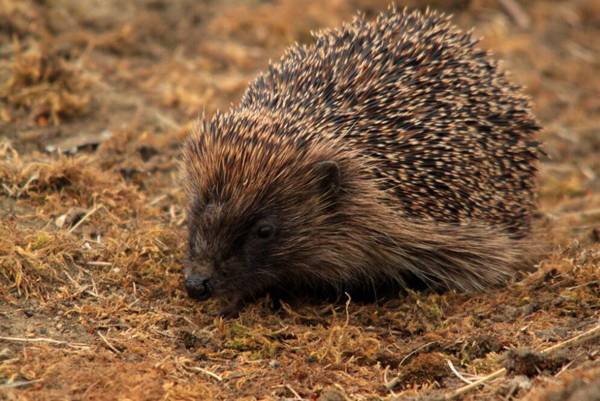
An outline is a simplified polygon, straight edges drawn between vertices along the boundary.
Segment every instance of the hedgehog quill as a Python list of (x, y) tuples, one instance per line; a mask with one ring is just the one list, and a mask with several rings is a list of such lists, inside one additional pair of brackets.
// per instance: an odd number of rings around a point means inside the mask
[(237, 106), (201, 121), (186, 143), (183, 160), (185, 184), (189, 200), (189, 239), (184, 283), (189, 295), (202, 301), (214, 295), (226, 301), (222, 314), (235, 315), (248, 302), (267, 293), (376, 293), (380, 288), (404, 288), (417, 282), (430, 287), (477, 291), (502, 283), (514, 275), (525, 258), (535, 203), (536, 162), (542, 152), (535, 136), (539, 126), (531, 112), (528, 98), (504, 75), (488, 52), (477, 48), (477, 41), (451, 24), (448, 16), (431, 11), (420, 12), (391, 8), (371, 22), (360, 16), (339, 28), (318, 32), (312, 45), (294, 45), (251, 84)]

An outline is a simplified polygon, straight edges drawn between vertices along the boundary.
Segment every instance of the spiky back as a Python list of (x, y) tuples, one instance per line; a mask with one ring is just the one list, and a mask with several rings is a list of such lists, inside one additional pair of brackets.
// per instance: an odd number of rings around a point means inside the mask
[(303, 136), (306, 143), (328, 141), (342, 137), (346, 146), (375, 160), (372, 175), (380, 181), (379, 186), (394, 197), (397, 209), (407, 216), (460, 224), (479, 221), (505, 227), (516, 236), (523, 236), (528, 229), (533, 202), (535, 163), (540, 150), (532, 135), (539, 129), (531, 113), (527, 98), (519, 93), (519, 88), (509, 82), (487, 53), (477, 48), (473, 37), (450, 24), (448, 17), (434, 12), (407, 12), (393, 8), (370, 23), (360, 17), (338, 29), (316, 33), (316, 43), (306, 46), (296, 45), (254, 81), (245, 94), (238, 108), (255, 113), (274, 113)]

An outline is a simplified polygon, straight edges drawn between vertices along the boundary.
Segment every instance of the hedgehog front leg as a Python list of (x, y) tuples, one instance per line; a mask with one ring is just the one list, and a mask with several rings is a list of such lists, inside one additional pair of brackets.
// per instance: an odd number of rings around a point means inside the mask
[(244, 307), (246, 303), (243, 297), (237, 297), (225, 304), (218, 313), (218, 315), (224, 318), (236, 318)]

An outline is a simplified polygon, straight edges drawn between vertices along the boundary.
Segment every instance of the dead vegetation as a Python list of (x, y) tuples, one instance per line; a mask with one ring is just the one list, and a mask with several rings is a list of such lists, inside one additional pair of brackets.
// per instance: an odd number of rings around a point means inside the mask
[[(246, 309), (238, 319), (224, 321), (216, 317), (217, 305), (189, 301), (180, 287), (184, 210), (177, 170), (178, 147), (197, 114), (225, 108), (239, 97), (249, 79), (293, 41), (310, 42), (310, 30), (334, 26), (361, 10), (370, 16), (386, 6), (386, 1), (191, 1), (140, 0), (135, 2), (0, 0), (0, 400), (199, 400), (305, 400), (448, 399), (455, 397), (467, 400), (597, 400), (600, 366), (599, 337), (576, 337), (600, 324), (600, 65), (600, 8), (595, 0), (549, 1), (430, 1), (431, 6), (453, 12), (457, 23), (484, 36), (482, 46), (493, 50), (534, 99), (549, 157), (540, 165), (540, 220), (549, 228), (544, 235), (552, 247), (533, 274), (487, 294), (415, 293), (377, 305), (343, 301), (337, 304), (293, 305), (274, 312), (266, 299)], [(542, 353), (554, 347), (563, 348), (560, 356)], [(411, 1), (406, 4), (423, 7), (428, 1)]]

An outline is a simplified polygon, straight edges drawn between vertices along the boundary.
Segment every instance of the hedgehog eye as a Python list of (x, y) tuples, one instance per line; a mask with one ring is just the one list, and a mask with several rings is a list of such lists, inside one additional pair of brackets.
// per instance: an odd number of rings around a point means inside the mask
[(261, 239), (263, 240), (270, 239), (274, 234), (275, 230), (273, 225), (266, 223), (262, 223), (257, 226), (256, 232), (256, 236)]
[(258, 219), (252, 226), (248, 234), (250, 238), (248, 239), (253, 239), (259, 243), (265, 243), (271, 240), (276, 236), (278, 232), (277, 219), (273, 216), (267, 216), (267, 217)]

